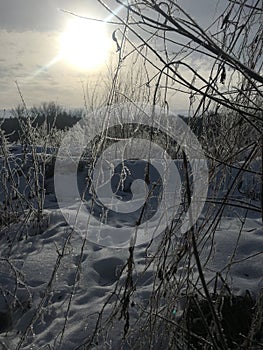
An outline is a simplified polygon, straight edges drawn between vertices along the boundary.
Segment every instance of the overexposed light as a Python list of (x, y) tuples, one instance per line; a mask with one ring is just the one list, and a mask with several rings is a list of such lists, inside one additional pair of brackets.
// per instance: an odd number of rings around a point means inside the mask
[(63, 59), (64, 60), (79, 70), (94, 70), (107, 62), (112, 46), (112, 40), (107, 32), (105, 23), (77, 18), (76, 19), (70, 20), (65, 30), (60, 37), (60, 54)]

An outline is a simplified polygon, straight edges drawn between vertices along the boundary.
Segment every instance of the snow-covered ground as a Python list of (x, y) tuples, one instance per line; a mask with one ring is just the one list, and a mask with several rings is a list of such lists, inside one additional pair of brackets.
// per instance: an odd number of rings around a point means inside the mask
[[(122, 267), (129, 257), (129, 248), (111, 248), (93, 243), (69, 227), (57, 204), (54, 192), (53, 176), (46, 179), (46, 193), (44, 218), (39, 226), (36, 222), (23, 223), (19, 220), (0, 230), (0, 349), (55, 349), (72, 350), (84, 343), (93, 332), (101, 309), (114, 290)], [(244, 172), (235, 189), (231, 194), (229, 204), (222, 213), (219, 224), (214, 232), (203, 230), (198, 238), (198, 245), (206, 279), (212, 289), (216, 273), (220, 273), (235, 295), (243, 295), (247, 289), (254, 298), (263, 290), (263, 232), (260, 209), (260, 159), (255, 159), (250, 173)], [(135, 275), (139, 276), (131, 319), (136, 320), (140, 310), (136, 305), (144, 305), (150, 298), (153, 286), (153, 278), (157, 266), (152, 262), (143, 274), (149, 255), (146, 243), (135, 247), (134, 253)], [(208, 228), (214, 219), (213, 214), (208, 218), (209, 207), (216, 211), (225, 193), (229, 188), (239, 169), (233, 168), (225, 168), (223, 177), (223, 170), (218, 170), (218, 175), (210, 184), (207, 203), (196, 226)], [(123, 323), (117, 321), (115, 328), (108, 335), (107, 340), (100, 339), (91, 349), (121, 349), (121, 338)], [(192, 259), (192, 282), (201, 283), (197, 280), (199, 275), (194, 259)], [(183, 264), (177, 271), (179, 281), (183, 281), (183, 276), (188, 274)], [(154, 252), (162, 238), (162, 234), (155, 240), (150, 250)], [(182, 314), (183, 305), (176, 304), (177, 318)], [(247, 206), (255, 206), (254, 212), (243, 208)], [(181, 237), (174, 236), (175, 246)], [(108, 309), (115, 299), (111, 299), (108, 305)], [(235, 167), (240, 167), (243, 163), (237, 163)], [(125, 350), (131, 348), (126, 344)], [(216, 187), (218, 195), (214, 195)], [(106, 307), (105, 314), (109, 313)]]

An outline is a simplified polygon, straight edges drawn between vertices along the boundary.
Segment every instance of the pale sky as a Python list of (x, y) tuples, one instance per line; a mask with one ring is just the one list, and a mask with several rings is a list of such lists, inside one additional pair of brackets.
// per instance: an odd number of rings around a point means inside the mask
[[(66, 107), (83, 107), (83, 100), (82, 81), (84, 84), (100, 81), (107, 76), (107, 66), (116, 58), (116, 48), (111, 36), (115, 27), (108, 25), (106, 29), (106, 35), (108, 35), (109, 44), (107, 60), (95, 68), (84, 69), (70, 63), (64, 59), (56, 59), (61, 52), (61, 34), (66, 30), (68, 23), (73, 17), (60, 11), (59, 9), (69, 10), (80, 15), (104, 19), (109, 15), (96, 0), (47, 0), (43, 1), (37, 0), (0, 0), (0, 103), (0, 109), (9, 109), (17, 106), (21, 101), (15, 82), (17, 81), (28, 106), (36, 105), (46, 101), (54, 101)], [(214, 16), (217, 0), (183, 0), (184, 7), (200, 22), (204, 24)], [(117, 9), (119, 5), (113, 0), (106, 1), (106, 3)], [(217, 8), (217, 15), (221, 12)]]

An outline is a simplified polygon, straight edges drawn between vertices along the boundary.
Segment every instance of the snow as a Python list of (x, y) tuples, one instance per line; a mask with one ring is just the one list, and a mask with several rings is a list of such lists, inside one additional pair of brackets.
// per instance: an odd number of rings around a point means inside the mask
[[(92, 234), (97, 235), (101, 223), (94, 221), (89, 229), (91, 233), (87, 237), (72, 229), (67, 223), (55, 200), (53, 189), (53, 178), (48, 178), (46, 182), (45, 216), (41, 227), (30, 221), (22, 227), (20, 222), (11, 224), (1, 230), (0, 239), (0, 269), (1, 275), (0, 284), (0, 343), (8, 349), (56, 349), (71, 350), (82, 344), (94, 331), (98, 315), (103, 305), (112, 293), (119, 278), (122, 267), (129, 257), (128, 246), (116, 248), (107, 246), (107, 238), (103, 242), (103, 246), (95, 243)], [(247, 289), (255, 297), (263, 287), (263, 231), (260, 211), (247, 211), (238, 207), (231, 207), (225, 210), (214, 235), (207, 234), (198, 238), (198, 249), (202, 249), (201, 256), (206, 280), (211, 282), (208, 286), (213, 287), (216, 273), (220, 273), (227, 281), (230, 288), (238, 295), (243, 295)], [(136, 300), (144, 305), (149, 300), (153, 285), (153, 278), (157, 266), (151, 263), (144, 273), (147, 262), (146, 250), (147, 242), (142, 239), (142, 244), (135, 247), (134, 258), (136, 268), (134, 278), (138, 278)], [(233, 200), (246, 202), (260, 208), (259, 184), (260, 160), (256, 159), (252, 164), (254, 173), (243, 172), (238, 186), (231, 193)], [(208, 198), (212, 197), (213, 187), (219, 186), (217, 197), (221, 197), (231, 184), (238, 170), (227, 168), (228, 173), (225, 181), (219, 185), (220, 175), (210, 183)], [(113, 349), (120, 349), (123, 322), (119, 321), (108, 338)], [(140, 198), (145, 198), (144, 188), (139, 183), (133, 188)], [(193, 259), (191, 263), (193, 268), (193, 281), (198, 281), (198, 272)], [(202, 225), (205, 219), (206, 205), (196, 225)], [(182, 265), (177, 272), (179, 280), (186, 272)], [(156, 248), (162, 237), (161, 234), (152, 245), (152, 252)], [(177, 306), (177, 318), (182, 314), (183, 304)], [(77, 207), (64, 205), (67, 212), (75, 211)], [(135, 308), (130, 318), (137, 318), (140, 311)], [(110, 306), (114, 301), (113, 297), (105, 310), (105, 314), (109, 313)], [(125, 223), (115, 220), (116, 227), (122, 228)], [(61, 185), (65, 184), (69, 175), (65, 173)], [(67, 188), (70, 199), (75, 189)], [(13, 154), (19, 157), (19, 150), (13, 148)], [(10, 322), (1, 322), (5, 318), (10, 316)], [(123, 275), (119, 283), (126, 283)], [(132, 220), (126, 212), (127, 221)], [(175, 237), (175, 244), (181, 238)], [(9, 308), (12, 308), (12, 315), (9, 315)], [(235, 165), (240, 168), (242, 162)], [(97, 349), (103, 349), (102, 344)], [(205, 224), (209, 226), (209, 221)]]

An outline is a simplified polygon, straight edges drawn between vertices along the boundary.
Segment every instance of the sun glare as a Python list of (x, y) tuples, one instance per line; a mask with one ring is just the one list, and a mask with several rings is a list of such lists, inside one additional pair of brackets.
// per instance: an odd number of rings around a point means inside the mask
[(61, 34), (60, 41), (60, 54), (63, 58), (66, 61), (80, 70), (93, 70), (100, 67), (104, 63), (107, 61), (112, 46), (112, 42), (108, 34), (104, 23), (96, 22), (83, 19), (74, 19), (74, 20), (69, 21), (65, 31)]

